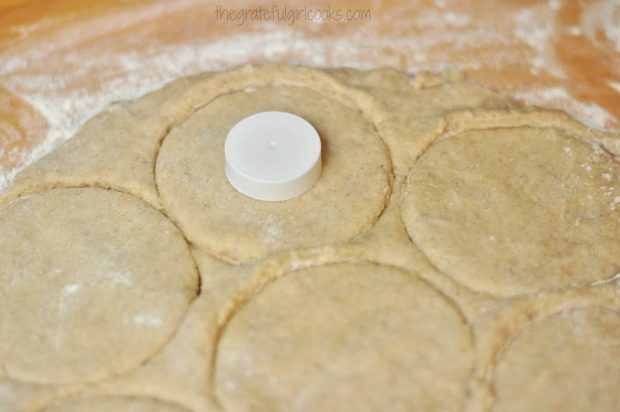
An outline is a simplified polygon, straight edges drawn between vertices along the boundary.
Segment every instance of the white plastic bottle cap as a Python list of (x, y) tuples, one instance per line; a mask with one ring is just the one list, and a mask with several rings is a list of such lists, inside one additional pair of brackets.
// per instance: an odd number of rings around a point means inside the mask
[(240, 192), (255, 199), (267, 201), (280, 201), (290, 199), (300, 195), (312, 187), (321, 174), (321, 143), (318, 133), (308, 121), (291, 113), (274, 111), (253, 114), (243, 119), (231, 128), (225, 140), (225, 172), (230, 183)]

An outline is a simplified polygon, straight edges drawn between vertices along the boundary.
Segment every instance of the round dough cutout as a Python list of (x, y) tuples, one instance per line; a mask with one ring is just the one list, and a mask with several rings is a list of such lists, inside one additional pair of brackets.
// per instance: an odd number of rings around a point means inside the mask
[(218, 348), (216, 363), (216, 391), (224, 409), (238, 411), (352, 411), (406, 411), (417, 410), (432, 411), (459, 410), (466, 396), (466, 382), (472, 367), (472, 350), (469, 330), (457, 308), (426, 283), (397, 269), (371, 264), (342, 263), (304, 269), (290, 273), (268, 285), (240, 309), (225, 327)]
[(0, 361), (11, 378), (38, 383), (59, 383), (96, 380), (128, 371), (148, 359), (162, 347), (173, 334), (197, 292), (198, 278), (187, 244), (174, 225), (145, 203), (129, 195), (101, 189), (84, 188), (80, 189), (58, 189), (23, 197), (0, 207), (0, 295)]
[(620, 271), (620, 166), (609, 155), (578, 139), (549, 128), (513, 128), (470, 131), (437, 141), (416, 161), (410, 174), (402, 206), (403, 219), (410, 237), (437, 268), (471, 289), (499, 296), (509, 296), (549, 289), (566, 287), (612, 277)]
[(491, 410), (495, 412), (526, 411), (555, 411), (580, 412), (593, 411), (608, 412), (617, 411), (620, 404), (620, 392), (617, 387), (620, 376), (620, 312), (600, 307), (590, 307), (564, 311), (538, 321), (525, 327), (499, 356), (494, 375), (495, 398)]
[[(278, 249), (316, 246), (350, 239), (372, 226), (384, 208), (390, 188), (390, 162), (387, 150), (373, 126), (361, 113), (311, 90), (297, 87), (273, 87), (231, 93), (213, 100), (171, 131), (164, 141), (157, 160), (156, 179), (163, 204), (191, 241), (225, 260), (238, 262), (256, 259)], [(307, 120), (317, 129), (322, 141), (323, 151), (322, 155), (323, 167), (320, 178), (312, 188), (298, 197), (280, 202), (268, 202), (252, 199), (236, 191), (226, 178), (224, 170), (224, 142), (229, 129), (243, 118), (255, 113), (269, 110), (286, 111), (300, 116)]]

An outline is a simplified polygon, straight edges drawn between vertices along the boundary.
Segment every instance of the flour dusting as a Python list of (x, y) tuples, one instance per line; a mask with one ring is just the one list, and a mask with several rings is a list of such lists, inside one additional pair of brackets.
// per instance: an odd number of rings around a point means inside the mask
[(133, 321), (136, 325), (150, 327), (158, 326), (163, 323), (163, 319), (159, 315), (155, 314), (147, 313), (139, 314), (133, 317)]
[(566, 74), (562, 68), (558, 65), (554, 56), (550, 41), (551, 35), (554, 31), (555, 27), (552, 15), (553, 8), (550, 10), (546, 8), (536, 7), (534, 8), (527, 8), (517, 13), (514, 19), (515, 27), (514, 32), (516, 36), (522, 40), (537, 52), (530, 61), (532, 73), (536, 74), (542, 71), (547, 71), (559, 79), (566, 78)]
[(70, 295), (76, 293), (82, 287), (78, 284), (72, 283), (73, 284), (68, 284), (64, 286), (62, 293), (66, 296), (66, 295)]
[[(389, 9), (380, 19), (393, 30), (380, 33), (374, 21), (351, 30), (343, 26), (344, 35), (313, 36), (312, 32), (330, 23), (314, 22), (307, 32), (271, 22), (249, 31), (228, 31), (226, 35), (208, 39), (196, 36), (195, 40), (176, 43), (160, 41), (147, 34), (136, 34), (136, 38), (114, 38), (119, 47), (112, 47), (104, 42), (108, 36), (150, 21), (161, 21), (180, 13), (205, 9), (200, 0), (183, 0), (176, 2), (166, 2), (93, 16), (59, 31), (50, 30), (59, 24), (52, 19), (43, 19), (37, 23), (9, 28), (23, 40), (0, 52), (0, 85), (21, 98), (45, 117), (49, 126), (44, 140), (33, 148), (21, 149), (9, 143), (10, 152), (3, 147), (0, 157), (20, 160), (20, 166), (7, 170), (0, 168), (0, 190), (7, 186), (22, 168), (36, 161), (73, 136), (82, 125), (112, 101), (137, 98), (177, 78), (205, 71), (222, 70), (254, 61), (286, 62), (319, 67), (345, 66), (360, 69), (374, 68), (379, 63), (412, 72), (444, 69), (477, 70), (484, 66), (513, 65), (515, 57), (509, 45), (519, 40), (532, 48), (526, 59), (533, 73), (546, 73), (558, 79), (566, 78), (566, 74), (555, 58), (551, 41), (555, 28), (555, 15), (564, 3), (559, 0), (550, 0), (537, 6), (521, 8), (505, 25), (494, 26), (492, 22), (480, 22), (477, 16), (455, 8), (449, 1), (436, 0), (433, 7), (421, 8), (407, 2)], [(590, 125), (602, 128), (612, 119), (610, 113), (596, 105), (579, 102), (571, 97), (564, 88), (519, 91), (516, 96), (542, 106), (558, 100), (573, 115)], [(589, 5), (580, 24), (568, 29), (574, 35), (585, 35), (597, 42), (596, 31), (599, 27), (620, 51), (620, 27), (614, 2), (600, 2)], [(488, 44), (497, 45), (497, 54), (483, 58), (463, 52)], [(19, 135), (11, 137), (11, 131), (0, 130), (4, 140), (18, 139)], [(609, 86), (618, 91), (620, 82), (611, 79)], [(42, 30), (49, 30), (43, 38), (36, 33)], [(81, 39), (79, 47), (75, 47), (77, 38)], [(130, 41), (139, 41), (139, 47)]]
[(589, 104), (578, 101), (568, 94), (564, 88), (558, 87), (544, 88), (518, 92), (514, 93), (515, 97), (519, 98), (529, 104), (543, 106), (558, 105), (580, 121), (588, 126), (601, 129), (605, 129), (605, 125), (613, 119), (613, 116), (606, 110), (595, 104)]
[(96, 273), (97, 278), (101, 279), (110, 285), (124, 286), (128, 287), (133, 285), (133, 275), (131, 272), (123, 271), (105, 271), (103, 270)]
[[(584, 27), (584, 32), (595, 44), (600, 44), (605, 41), (612, 42), (616, 51), (620, 53), (620, 2), (616, 0), (609, 1), (603, 0), (599, 0), (591, 3), (586, 10), (581, 21)], [(599, 34), (601, 29), (605, 35), (603, 38)]]

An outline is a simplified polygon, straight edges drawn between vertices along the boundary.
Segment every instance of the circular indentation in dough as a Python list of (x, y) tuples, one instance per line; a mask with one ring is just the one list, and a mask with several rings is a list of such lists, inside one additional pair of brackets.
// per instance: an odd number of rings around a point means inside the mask
[(297, 411), (370, 410), (411, 411), (459, 410), (466, 396), (466, 383), (472, 366), (472, 350), (469, 330), (457, 308), (424, 282), (393, 268), (370, 264), (341, 263), (299, 270), (276, 280), (241, 308), (224, 329), (219, 345), (215, 368), (216, 390), (221, 403), (230, 411)]
[(185, 240), (173, 224), (145, 203), (129, 195), (101, 189), (86, 188), (82, 189), (58, 189), (21, 198), (0, 208), (0, 355), (0, 362), (12, 378), (41, 383), (58, 383), (83, 380), (94, 380), (121, 373), (139, 365), (158, 351), (172, 335), (197, 291), (197, 274)]
[(137, 397), (95, 396), (97, 397), (90, 397), (80, 398), (68, 401), (60, 402), (52, 406), (45, 409), (45, 412), (82, 412), (84, 411), (95, 412), (189, 412), (189, 410), (180, 406), (170, 403), (153, 399)]
[[(226, 260), (241, 261), (258, 258), (277, 249), (313, 246), (351, 239), (371, 226), (383, 210), (390, 187), (390, 162), (387, 150), (372, 125), (361, 113), (309, 89), (292, 87), (275, 87), (232, 93), (218, 98), (199, 110), (169, 134), (164, 142), (157, 160), (156, 179), (163, 204), (184, 231), (190, 240)], [(321, 177), (312, 188), (299, 197), (281, 202), (263, 202), (249, 198), (236, 191), (227, 180), (224, 171), (224, 142), (229, 129), (240, 120), (254, 112), (276, 110), (294, 113), (308, 120), (318, 130), (323, 146), (323, 166)]]
[(469, 131), (434, 143), (414, 165), (410, 174), (402, 207), (403, 218), (410, 237), (436, 267), (472, 289), (498, 295), (515, 295), (549, 288), (568, 287), (576, 284), (612, 277), (620, 269), (620, 167), (610, 156), (591, 145), (553, 129), (516, 128)]
[(494, 378), (495, 397), (492, 410), (497, 412), (518, 411), (617, 411), (620, 404), (620, 392), (617, 387), (620, 376), (620, 312), (598, 307), (567, 310), (528, 325), (515, 337), (499, 356), (495, 369)]

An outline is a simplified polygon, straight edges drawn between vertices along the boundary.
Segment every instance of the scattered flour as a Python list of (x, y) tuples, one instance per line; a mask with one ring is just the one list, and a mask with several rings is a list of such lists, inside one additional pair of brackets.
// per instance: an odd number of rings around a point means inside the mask
[(548, 106), (552, 105), (565, 110), (583, 123), (589, 126), (602, 129), (613, 117), (610, 113), (601, 107), (595, 104), (589, 104), (578, 101), (568, 94), (565, 88), (557, 87), (551, 87), (531, 90), (514, 93), (515, 97), (523, 100), (528, 104), (544, 106)]
[(150, 327), (158, 326), (163, 323), (163, 319), (159, 315), (147, 313), (144, 313), (133, 316), (133, 321), (136, 325)]
[[(609, 41), (612, 42), (616, 51), (620, 52), (620, 1), (616, 0), (600, 0), (589, 3), (585, 11), (582, 16), (582, 24), (585, 34), (593, 43), (598, 44), (604, 41)], [(601, 28), (605, 36), (604, 40), (599, 35)]]
[(131, 272), (121, 271), (98, 271), (96, 274), (97, 278), (101, 279), (107, 284), (119, 286), (126, 286), (128, 287), (133, 285), (133, 275)]
[(78, 284), (72, 283), (73, 284), (68, 284), (64, 286), (63, 290), (63, 294), (66, 295), (70, 295), (76, 293), (82, 287)]
[(620, 82), (610, 81), (608, 83), (610, 87), (611, 87), (620, 93)]
[[(513, 44), (515, 36), (535, 50), (529, 62), (534, 72), (546, 72), (562, 79), (566, 75), (554, 59), (550, 39), (554, 29), (554, 13), (564, 4), (559, 0), (550, 0), (545, 4), (522, 9), (504, 28), (488, 27), (479, 23), (476, 16), (454, 11), (450, 0), (435, 0), (436, 9), (415, 13), (417, 26), (423, 29), (411, 34), (405, 34), (412, 22), (397, 17), (412, 13), (416, 6), (407, 2), (384, 17), (394, 22), (394, 34), (378, 33), (373, 22), (358, 30), (351, 30), (344, 36), (312, 37), (290, 27), (267, 24), (255, 32), (234, 34), (214, 40), (198, 39), (194, 43), (170, 44), (154, 42), (149, 38), (137, 39), (148, 45), (136, 53), (135, 45), (129, 44), (122, 51), (107, 48), (98, 43), (94, 46), (74, 49), (75, 38), (81, 38), (86, 45), (89, 37), (99, 37), (191, 7), (195, 7), (201, 0), (182, 0), (157, 4), (97, 16), (40, 39), (31, 35), (41, 29), (54, 26), (56, 22), (48, 18), (34, 24), (11, 28), (22, 38), (26, 48), (18, 42), (13, 46), (0, 52), (0, 84), (30, 104), (46, 118), (49, 126), (45, 140), (34, 149), (13, 154), (23, 160), (23, 166), (8, 170), (0, 170), (0, 191), (6, 186), (23, 167), (36, 161), (71, 137), (84, 123), (112, 101), (136, 98), (162, 86), (176, 78), (204, 71), (226, 69), (258, 58), (314, 66), (346, 66), (361, 69), (374, 68), (377, 61), (414, 72), (425, 69), (440, 70), (454, 67), (445, 63), (451, 50), (476, 49), (485, 44), (506, 45)], [(517, 93), (520, 97), (533, 104), (548, 105), (550, 101), (560, 100), (566, 110), (591, 126), (603, 127), (612, 116), (601, 107), (578, 102), (560, 87)], [(568, 29), (573, 34), (593, 35), (602, 18), (606, 34), (620, 51), (620, 24), (616, 24), (610, 5), (602, 1), (589, 6), (581, 26)], [(481, 68), (479, 58), (457, 53), (459, 57), (448, 59), (458, 68), (464, 70)], [(502, 66), (515, 57), (502, 49), (483, 64)], [(620, 90), (618, 83), (611, 82), (610, 86)], [(274, 232), (267, 234), (267, 240), (278, 234)]]
[(541, 7), (533, 7), (531, 8), (526, 8), (517, 13), (514, 19), (514, 32), (516, 36), (527, 44), (536, 51), (536, 55), (530, 61), (532, 74), (536, 74), (542, 71), (545, 71), (560, 79), (566, 78), (566, 74), (562, 68), (557, 64), (554, 54), (551, 42), (551, 36), (555, 29), (555, 21), (553, 17), (553, 8)]
[(282, 230), (280, 226), (280, 222), (273, 215), (269, 215), (267, 221), (267, 228), (264, 234), (263, 239), (266, 244), (270, 244), (277, 241), (282, 238)]
[(560, 0), (549, 0), (547, 4), (548, 4), (548, 7), (552, 10), (559, 10), (562, 5), (562, 1)]
[(613, 282), (617, 282), (620, 283), (620, 271), (613, 276), (613, 277), (606, 279), (595, 281), (590, 284), (594, 285), (598, 285), (605, 284)]

